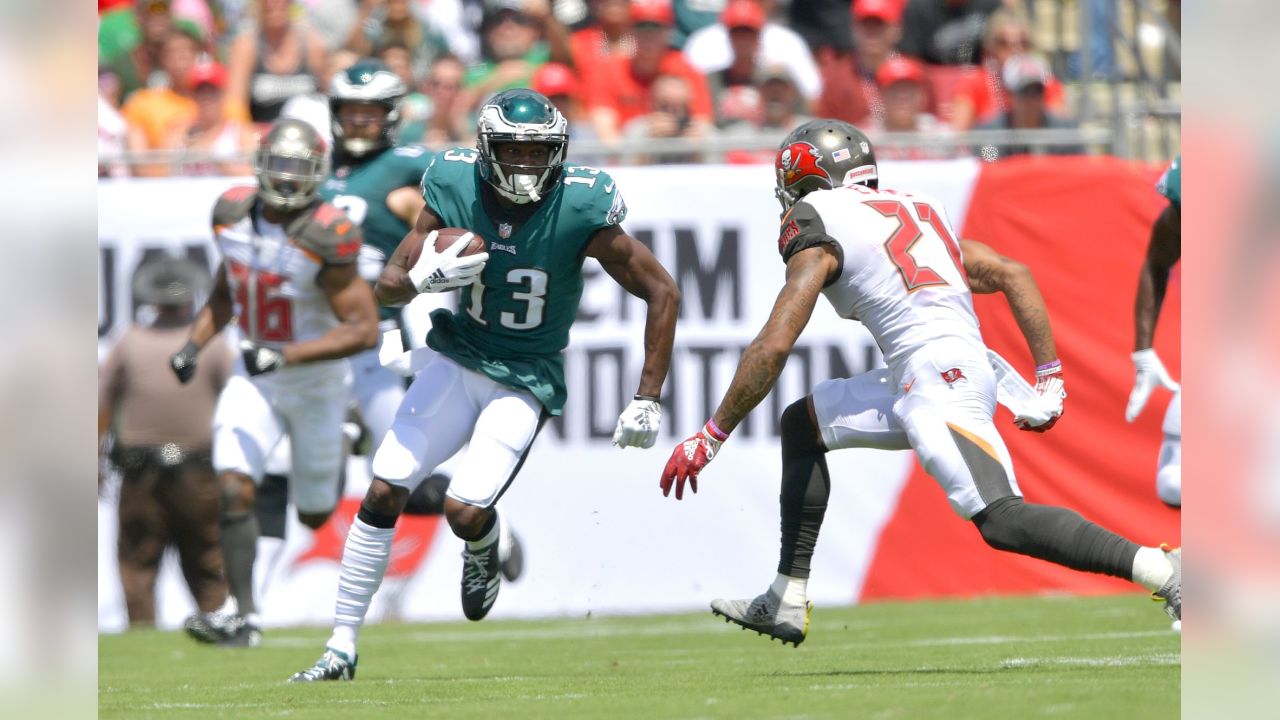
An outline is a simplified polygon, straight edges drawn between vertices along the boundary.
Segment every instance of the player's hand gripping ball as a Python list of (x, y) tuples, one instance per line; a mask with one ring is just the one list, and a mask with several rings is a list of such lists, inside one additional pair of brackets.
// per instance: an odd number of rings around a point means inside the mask
[(484, 239), (467, 230), (458, 228), (445, 228), (430, 232), (416, 251), (410, 253), (409, 260), (411, 264), (408, 276), (418, 292), (439, 292), (471, 284), (477, 281), (489, 257), (485, 249)]

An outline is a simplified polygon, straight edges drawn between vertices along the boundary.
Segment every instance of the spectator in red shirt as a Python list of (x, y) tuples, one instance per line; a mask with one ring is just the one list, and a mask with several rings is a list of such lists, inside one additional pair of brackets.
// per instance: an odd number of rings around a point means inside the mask
[(569, 148), (570, 157), (573, 161), (590, 165), (598, 163), (598, 158), (589, 158), (575, 152), (575, 141), (596, 139), (590, 124), (586, 120), (581, 98), (581, 83), (571, 68), (560, 63), (550, 62), (541, 66), (534, 74), (529, 87), (543, 95), (558, 109), (568, 122), (568, 129), (570, 141)]
[[(983, 63), (961, 79), (951, 103), (951, 125), (958, 130), (965, 130), (1009, 110), (1009, 93), (1000, 80), (1005, 63), (1013, 55), (1030, 52), (1032, 48), (1030, 28), (1021, 17), (1007, 10), (1001, 10), (992, 14), (988, 20), (983, 47)], [(1061, 112), (1065, 105), (1063, 89), (1060, 81), (1050, 76), (1045, 85), (1045, 103), (1052, 111)]]
[(957, 153), (955, 145), (945, 138), (948, 129), (932, 114), (928, 112), (928, 94), (923, 66), (916, 60), (900, 55), (891, 58), (880, 66), (876, 76), (883, 102), (883, 116), (872, 124), (872, 129), (880, 131), (922, 133), (940, 136), (937, 144), (926, 143), (903, 147), (881, 142), (876, 147), (877, 158), (892, 159), (939, 159), (955, 157)]
[[(652, 111), (631, 120), (622, 129), (623, 137), (627, 140), (626, 147), (635, 147), (647, 139), (668, 139), (681, 138), (695, 140), (706, 136), (707, 128), (695, 128), (691, 114), (692, 90), (689, 81), (684, 76), (660, 74), (652, 83), (651, 91)], [(629, 156), (628, 163), (669, 164), (696, 163), (702, 160), (699, 152), (664, 152)]]
[(612, 57), (605, 60), (597, 71), (587, 77), (586, 104), (597, 135), (604, 141), (616, 141), (620, 136), (621, 127), (631, 120), (652, 111), (651, 93), (654, 81), (660, 75), (674, 75), (682, 77), (688, 82), (690, 93), (690, 125), (695, 133), (704, 133), (711, 127), (713, 115), (711, 98), (705, 79), (685, 61), (680, 52), (670, 49), (669, 39), (674, 20), (670, 6), (664, 3), (636, 3), (632, 7), (633, 30), (636, 40), (636, 50), (633, 58)]
[(727, 29), (733, 58), (728, 66), (706, 75), (713, 98), (717, 127), (723, 127), (738, 120), (757, 121), (761, 107), (760, 95), (755, 84), (761, 44), (761, 31), (765, 23), (765, 15), (759, 6), (751, 0), (732, 0), (727, 6), (720, 20)]
[(823, 67), (823, 93), (819, 100), (817, 114), (822, 117), (835, 118), (856, 124), (865, 123), (872, 114), (879, 118), (883, 111), (875, 78), (876, 72), (883, 63), (895, 54), (894, 48), (902, 35), (902, 0), (856, 0), (852, 7), (853, 34), (855, 39), (854, 54), (841, 56)]
[(614, 57), (630, 58), (635, 52), (635, 39), (632, 29), (632, 18), (629, 0), (590, 0), (589, 4), (593, 25), (573, 32), (570, 37), (570, 49), (573, 65), (579, 77), (585, 78), (605, 60)]

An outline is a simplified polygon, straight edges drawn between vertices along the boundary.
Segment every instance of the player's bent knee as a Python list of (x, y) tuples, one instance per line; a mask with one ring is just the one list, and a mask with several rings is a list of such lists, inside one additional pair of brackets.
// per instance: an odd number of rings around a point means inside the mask
[(367, 511), (373, 518), (387, 524), (377, 524), (364, 520), (375, 527), (393, 527), (395, 520), (403, 511), (409, 495), (408, 489), (391, 483), (381, 478), (376, 477), (371, 483), (361, 504), (362, 520)]
[(971, 519), (986, 543), (992, 548), (1005, 551), (1017, 551), (1025, 545), (1026, 537), (1020, 516), (1025, 508), (1023, 497), (1009, 496), (994, 501)]
[(790, 404), (781, 414), (780, 425), (783, 457), (826, 453), (826, 449), (821, 440), (820, 432), (811, 410), (811, 399), (807, 396)]
[(450, 497), (445, 500), (445, 514), (451, 528), (456, 536), (465, 539), (472, 539), (479, 536), (493, 513), (490, 509), (464, 503)]
[(312, 530), (318, 530), (324, 525), (332, 514), (332, 510), (320, 513), (299, 511), (297, 514), (299, 521), (305, 526)]

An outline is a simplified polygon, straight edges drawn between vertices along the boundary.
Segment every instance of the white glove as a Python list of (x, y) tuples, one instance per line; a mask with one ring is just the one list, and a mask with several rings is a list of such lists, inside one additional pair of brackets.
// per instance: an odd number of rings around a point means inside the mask
[(1135, 382), (1129, 398), (1125, 413), (1126, 421), (1133, 422), (1142, 412), (1154, 388), (1158, 385), (1172, 391), (1178, 390), (1180, 386), (1171, 377), (1161, 362), (1153, 348), (1135, 351), (1132, 356), (1136, 372)]
[(1065, 394), (1059, 377), (1055, 388), (1046, 383), (1042, 389), (1033, 388), (1007, 361), (989, 348), (987, 354), (997, 380), (997, 402), (1010, 410), (1018, 427), (1023, 430), (1042, 431), (1051, 428), (1063, 411), (1063, 401)]
[(489, 257), (487, 252), (462, 257), (458, 256), (473, 238), (472, 232), (465, 234), (443, 252), (435, 252), (435, 241), (439, 233), (433, 230), (425, 239), (421, 253), (416, 263), (408, 272), (409, 278), (419, 293), (428, 292), (438, 292), (471, 284), (477, 281)]
[(662, 410), (659, 402), (655, 399), (636, 396), (619, 417), (612, 439), (613, 444), (621, 448), (636, 447), (647, 449), (655, 444), (660, 426)]

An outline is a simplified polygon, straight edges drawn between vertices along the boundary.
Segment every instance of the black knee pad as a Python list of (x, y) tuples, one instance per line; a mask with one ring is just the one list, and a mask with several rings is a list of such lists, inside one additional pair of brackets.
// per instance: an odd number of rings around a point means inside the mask
[(818, 440), (818, 429), (810, 415), (808, 407), (808, 396), (792, 403), (783, 411), (780, 421), (780, 430), (783, 458), (811, 454), (822, 454), (827, 451)]

